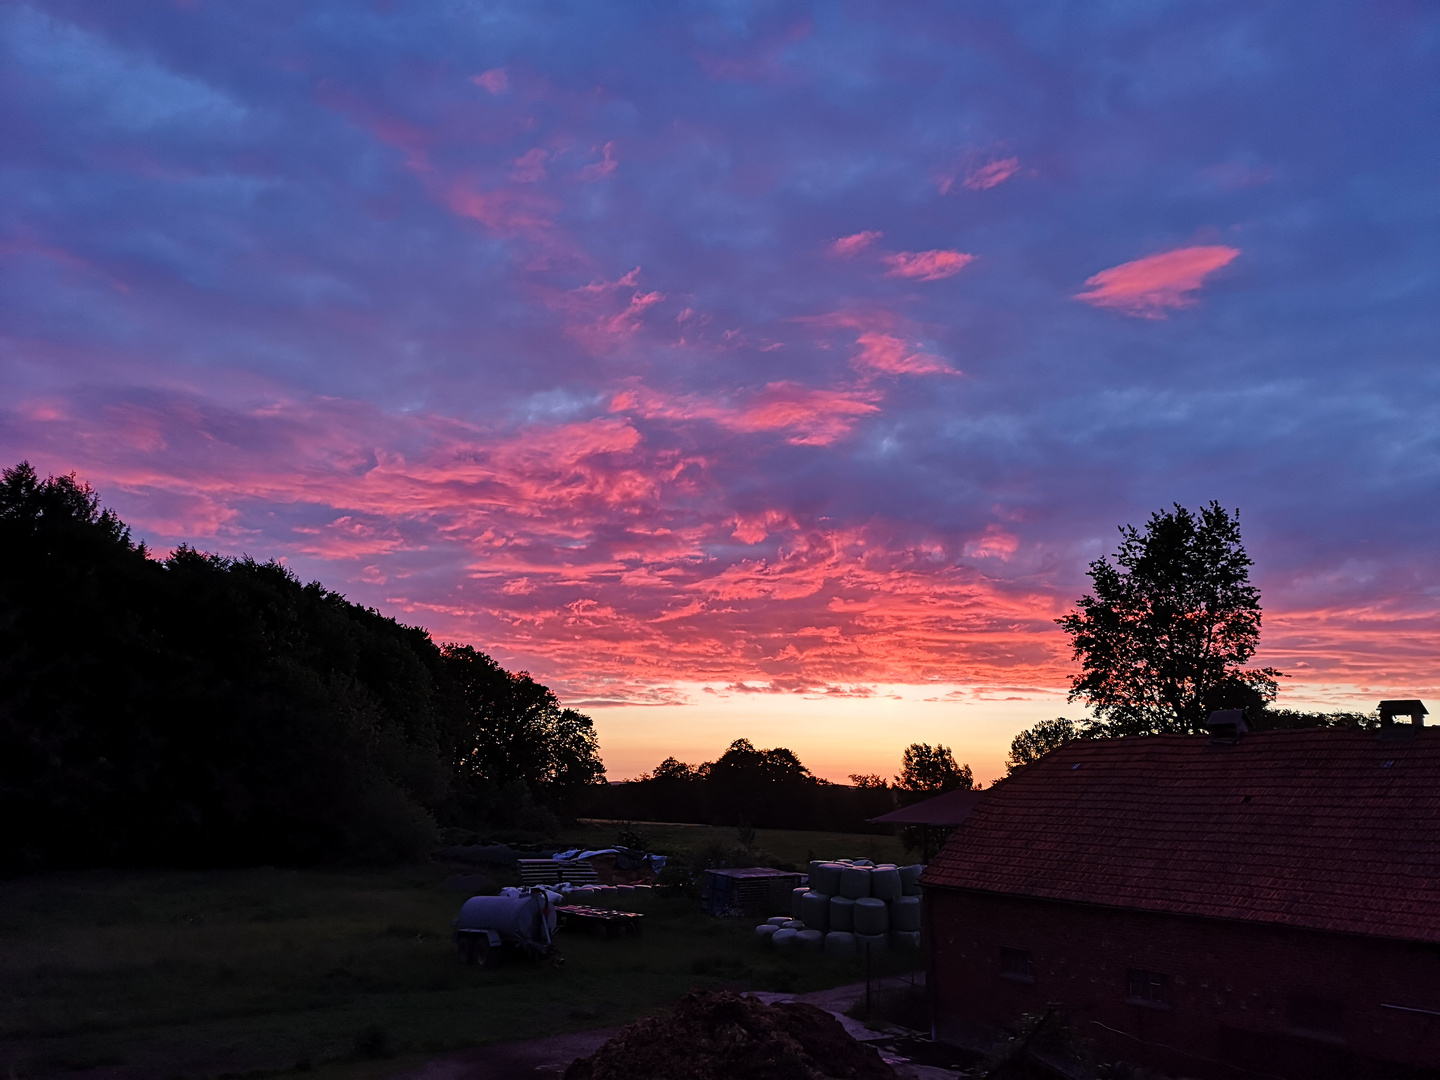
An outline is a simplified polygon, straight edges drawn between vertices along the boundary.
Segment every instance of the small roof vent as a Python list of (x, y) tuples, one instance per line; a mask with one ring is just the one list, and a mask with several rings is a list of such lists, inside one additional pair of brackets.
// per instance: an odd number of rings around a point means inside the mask
[[(1380, 702), (1378, 707), (1381, 737), (1403, 737), (1412, 735), (1420, 728), (1424, 726), (1424, 717), (1429, 713), (1420, 699), (1387, 699)], [(1409, 716), (1410, 724), (1396, 724), (1395, 716)]]
[(1205, 722), (1212, 742), (1234, 745), (1249, 729), (1245, 719), (1245, 710), (1241, 708), (1212, 711)]

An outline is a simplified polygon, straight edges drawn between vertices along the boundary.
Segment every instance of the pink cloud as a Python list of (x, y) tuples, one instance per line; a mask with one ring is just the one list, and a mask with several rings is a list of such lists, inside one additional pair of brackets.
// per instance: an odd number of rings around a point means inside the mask
[(406, 168), (417, 173), (424, 173), (429, 169), (428, 152), (436, 137), (433, 132), (373, 105), (360, 96), (327, 79), (320, 82), (316, 89), (316, 97), (322, 106), (345, 115), (348, 119), (383, 144), (404, 152)]
[(751, 545), (760, 543), (779, 528), (795, 528), (795, 521), (787, 512), (776, 509), (768, 509), (760, 513), (744, 514), (737, 514), (735, 518), (735, 528), (731, 535), (744, 543)]
[(768, 384), (726, 425), (740, 431), (792, 430), (787, 441), (799, 445), (826, 445), (848, 434), (857, 419), (879, 411), (878, 406), (851, 392), (806, 387), (787, 382)]
[(572, 290), (576, 294), (602, 294), (625, 288), (637, 287), (641, 268), (637, 266), (624, 275), (614, 281), (598, 280)]
[(123, 295), (130, 293), (130, 285), (114, 277), (91, 261), (63, 248), (38, 240), (29, 234), (27, 230), (22, 229), (5, 241), (0, 241), (0, 258), (8, 258), (16, 256), (44, 259), (70, 270), (104, 279), (112, 290)]
[[(597, 356), (612, 351), (638, 332), (644, 324), (645, 312), (666, 299), (665, 294), (655, 290), (642, 291), (635, 289), (639, 282), (640, 268), (636, 267), (616, 280), (600, 280), (560, 293), (552, 293), (547, 300), (548, 306), (566, 320), (566, 333)], [(621, 294), (633, 289), (627, 299)]]
[(831, 255), (839, 257), (852, 257), (871, 245), (875, 241), (882, 237), (883, 233), (879, 231), (867, 230), (839, 238), (829, 245), (828, 250)]
[(996, 525), (989, 525), (982, 536), (965, 544), (963, 551), (968, 558), (997, 558), (1006, 562), (1019, 550), (1019, 538)]
[(912, 349), (904, 339), (891, 334), (868, 331), (858, 336), (857, 343), (861, 347), (853, 362), (858, 367), (894, 374), (932, 374), (937, 373), (956, 374), (955, 370), (941, 358), (925, 352)]
[[(241, 407), (197, 396), (146, 392), (144, 406), (78, 396), (43, 404), (0, 401), (0, 428), (17, 461), (20, 447), (43, 473), (77, 470), (152, 543), (191, 541), (227, 553), (285, 557), (304, 574), (448, 640), (470, 641), (555, 686), (568, 700), (654, 700), (679, 681), (807, 689), (937, 681), (1010, 696), (1062, 691), (1074, 666), (1051, 620), (1073, 603), (1074, 586), (1027, 574), (999, 582), (996, 567), (1022, 559), (1029, 548), (1009, 525), (993, 524), (963, 536), (875, 519), (847, 526), (763, 486), (763, 456), (746, 457), (757, 438), (709, 439), (715, 450), (695, 451), (701, 422), (743, 435), (772, 430), (778, 440), (824, 442), (827, 423), (842, 433), (874, 412), (878, 396), (777, 383), (731, 399), (667, 398), (636, 386), (616, 396), (617, 415), (505, 428), (487, 427), (432, 413), (387, 412), (353, 400), (277, 398)], [(1311, 595), (1267, 599), (1265, 660), (1314, 682), (1376, 686), (1376, 697), (1424, 693), (1440, 643), (1440, 607), (1410, 590), (1390, 602), (1368, 590), (1350, 606), (1327, 601), (1331, 587), (1321, 581)], [(721, 453), (731, 468), (755, 479), (742, 506), (715, 476)]]
[(489, 228), (506, 233), (528, 233), (543, 232), (552, 229), (560, 206), (556, 201), (533, 191), (499, 188), (487, 191), (480, 191), (464, 181), (456, 181), (445, 194), (445, 203), (453, 213), (479, 222)]
[(493, 95), (498, 95), (506, 91), (510, 85), (507, 73), (504, 68), (494, 68), (471, 77), (471, 82), (487, 91)]
[(713, 79), (749, 82), (766, 82), (786, 77), (785, 53), (794, 43), (808, 38), (813, 32), (813, 23), (808, 20), (801, 20), (768, 35), (752, 47), (748, 53), (725, 55), (708, 52), (697, 53), (696, 59), (707, 76)]
[(1156, 319), (1165, 317), (1165, 309), (1191, 306), (1196, 302), (1189, 294), (1201, 288), (1208, 275), (1230, 263), (1240, 254), (1240, 250), (1229, 246), (1212, 245), (1186, 247), (1136, 260), (1102, 271), (1087, 279), (1088, 291), (1076, 294), (1076, 298), (1099, 307), (1113, 308), (1133, 316)]
[(646, 293), (634, 293), (624, 310), (602, 321), (600, 325), (602, 332), (612, 335), (629, 335), (635, 333), (641, 324), (644, 312), (665, 299), (665, 295), (657, 291), (653, 291)]
[(580, 172), (579, 176), (582, 181), (596, 181), (609, 176), (617, 169), (618, 163), (613, 155), (614, 140), (604, 143), (602, 150), (602, 160), (585, 166)]
[(940, 280), (957, 274), (967, 265), (976, 259), (975, 255), (949, 250), (937, 250), (919, 252), (901, 252), (885, 256), (882, 260), (889, 269), (884, 276), (929, 281)]
[(869, 392), (820, 389), (789, 382), (775, 382), (734, 402), (700, 395), (667, 396), (637, 385), (614, 396), (610, 407), (613, 412), (631, 412), (644, 418), (678, 421), (707, 421), (731, 431), (742, 433), (783, 432), (791, 445), (825, 446), (848, 434), (858, 419), (879, 411)]
[(800, 323), (826, 329), (835, 328), (861, 331), (854, 340), (860, 349), (852, 358), (852, 365), (863, 372), (882, 372), (890, 374), (960, 374), (942, 358), (925, 352), (902, 337), (905, 327), (894, 313), (881, 309), (871, 310), (844, 310), (796, 319)]
[(969, 172), (962, 181), (962, 186), (971, 190), (987, 190), (1005, 182), (1019, 170), (1018, 158), (1012, 157), (1005, 159), (992, 161)]
[(63, 420), (68, 419), (67, 405), (58, 399), (33, 399), (20, 402), (15, 406), (15, 411), (22, 419), (34, 422), (41, 422)]
[(513, 164), (512, 177), (516, 182), (525, 183), (530, 183), (542, 180), (546, 177), (545, 161), (549, 156), (549, 152), (536, 146), (515, 160)]

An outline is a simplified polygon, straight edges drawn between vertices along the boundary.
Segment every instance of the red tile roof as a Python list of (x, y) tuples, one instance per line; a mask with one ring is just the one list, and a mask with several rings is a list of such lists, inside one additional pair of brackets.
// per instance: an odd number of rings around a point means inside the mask
[(1160, 736), (1071, 742), (991, 789), (926, 870), (922, 884), (1185, 914), (1440, 942), (1440, 728), (1424, 728), (1409, 738), (1380, 738), (1373, 732), (1328, 729), (1248, 733), (1234, 745), (1215, 743), (1205, 736)]
[(986, 792), (982, 791), (958, 790), (947, 792), (868, 820), (872, 823), (899, 824), (916, 824), (936, 826), (955, 826), (967, 819)]

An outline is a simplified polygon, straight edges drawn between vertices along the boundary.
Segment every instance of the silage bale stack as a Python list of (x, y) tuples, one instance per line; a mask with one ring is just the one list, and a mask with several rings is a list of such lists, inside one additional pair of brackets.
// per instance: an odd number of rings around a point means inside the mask
[(903, 950), (917, 949), (920, 945), (921, 905), (919, 878), (925, 866), (918, 864), (901, 867), (890, 864), (875, 865), (868, 860), (842, 859), (810, 862), (809, 885), (792, 893), (790, 918), (771, 919), (770, 924), (782, 923), (792, 932), (781, 937), (779, 932), (757, 927), (757, 939), (780, 948), (799, 948), (844, 957), (863, 951), (889, 948)]

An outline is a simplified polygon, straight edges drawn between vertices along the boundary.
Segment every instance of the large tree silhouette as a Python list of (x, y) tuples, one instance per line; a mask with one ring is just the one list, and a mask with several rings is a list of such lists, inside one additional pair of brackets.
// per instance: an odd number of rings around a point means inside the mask
[(513, 675), (473, 648), (439, 649), (423, 629), (405, 626), (315, 583), (303, 584), (283, 564), (217, 557), (185, 547), (155, 560), (86, 484), (72, 476), (41, 478), (24, 462), (0, 473), (0, 823), (0, 872), (48, 865), (305, 863), (326, 860), (387, 860), (422, 857), (438, 822), (475, 827), (529, 799), (557, 801), (603, 777), (593, 725), (525, 674)]
[(895, 786), (913, 797), (925, 797), (954, 790), (971, 790), (974, 786), (973, 772), (968, 764), (957, 765), (950, 748), (940, 744), (912, 743), (903, 752), (901, 774), (895, 777)]
[(1252, 562), (1242, 545), (1238, 519), (1213, 501), (1196, 514), (1181, 506), (1152, 514), (1143, 531), (1127, 525), (1121, 528), (1122, 542), (1112, 561), (1099, 559), (1088, 567), (1094, 591), (1078, 600), (1076, 610), (1056, 620), (1070, 637), (1074, 656), (1082, 669), (1072, 680), (1070, 699), (1086, 701), (1109, 735), (1200, 731), (1210, 708), (1273, 700), (1279, 670), (1246, 668), (1258, 645), (1261, 622), (1260, 593), (1248, 578)]

